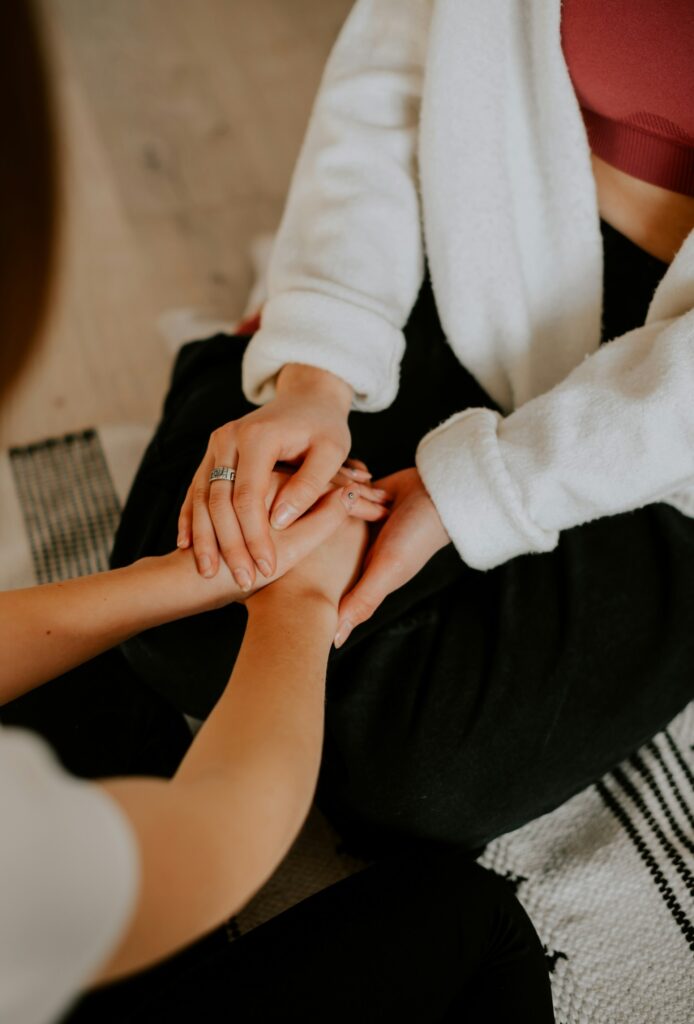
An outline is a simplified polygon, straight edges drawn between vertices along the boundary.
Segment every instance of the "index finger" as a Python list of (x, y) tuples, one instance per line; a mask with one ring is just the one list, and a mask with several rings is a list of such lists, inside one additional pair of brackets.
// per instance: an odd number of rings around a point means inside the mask
[(339, 446), (330, 441), (325, 440), (316, 443), (309, 450), (301, 466), (280, 490), (275, 499), (271, 515), (271, 521), (274, 529), (284, 529), (312, 507), (325, 491), (330, 482), (343, 465), (343, 456)]

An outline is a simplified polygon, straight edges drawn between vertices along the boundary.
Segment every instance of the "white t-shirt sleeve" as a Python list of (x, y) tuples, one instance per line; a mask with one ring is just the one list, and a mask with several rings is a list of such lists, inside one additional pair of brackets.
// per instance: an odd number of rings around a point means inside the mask
[(128, 823), (118, 806), (96, 785), (76, 779), (63, 770), (43, 741), (21, 729), (0, 728), (0, 1021), (16, 1024), (46, 1024), (60, 1016), (113, 950), (128, 921), (138, 890), (139, 864), (136, 843)]

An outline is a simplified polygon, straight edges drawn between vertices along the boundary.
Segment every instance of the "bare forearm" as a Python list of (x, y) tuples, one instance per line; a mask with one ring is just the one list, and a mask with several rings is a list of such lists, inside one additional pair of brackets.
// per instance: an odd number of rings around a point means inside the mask
[(213, 607), (233, 599), (232, 585), (221, 579), (205, 580), (196, 572), (191, 553), (177, 551), (165, 556), (143, 559), (128, 567), (66, 581), (0, 594), (0, 643), (3, 649), (13, 653), (0, 666), (0, 703), (5, 702), (91, 658), (137, 633), (160, 624)]
[[(336, 612), (323, 598), (305, 595), (288, 605), (280, 593), (269, 590), (262, 595), (262, 606), (251, 604), (245, 637), (229, 684), (176, 775), (175, 782), (190, 781), (213, 768), (234, 765), (237, 756), (245, 761), (261, 751), (274, 762), (283, 762), (283, 755), (274, 753), (286, 740), (296, 754), (306, 752), (317, 760), (320, 753), (325, 672)], [(232, 733), (236, 742), (229, 743)]]
[[(240, 908), (270, 875), (292, 843), (310, 806), (319, 766), (323, 727), (325, 669), (337, 613), (323, 600), (310, 597), (288, 604), (268, 591), (261, 607), (252, 608), (244, 643), (227, 690), (200, 731), (171, 784), (124, 780), (108, 783), (109, 792), (121, 803), (137, 831), (143, 862), (142, 896), (129, 934), (101, 980), (122, 975), (182, 946)], [(164, 850), (167, 863), (166, 879), (160, 875)], [(178, 893), (175, 902), (170, 899), (172, 889)]]
[(242, 820), (246, 842), (235, 854), (235, 866), (240, 874), (269, 873), (277, 862), (278, 850), (288, 849), (310, 806), (319, 767), (323, 734), (325, 681), (327, 661), (336, 620), (336, 612), (325, 600), (304, 596), (291, 607), (268, 591), (263, 597), (263, 608), (251, 607), (248, 628), (229, 686), (200, 732), (174, 779), (174, 786), (185, 786), (215, 774), (220, 779), (225, 773), (235, 792), (235, 829)]

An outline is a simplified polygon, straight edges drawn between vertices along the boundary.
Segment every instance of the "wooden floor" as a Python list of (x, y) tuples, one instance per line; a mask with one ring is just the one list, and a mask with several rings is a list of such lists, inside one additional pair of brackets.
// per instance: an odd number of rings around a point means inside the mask
[(54, 70), (63, 130), (65, 211), (60, 282), (43, 349), (0, 413), (1, 444), (21, 443), (64, 431), (105, 422), (155, 422), (171, 364), (155, 325), (158, 314), (171, 307), (196, 306), (230, 318), (241, 311), (250, 282), (248, 247), (252, 237), (276, 226), (312, 101), (328, 51), (352, 0), (43, 0), (54, 53)]

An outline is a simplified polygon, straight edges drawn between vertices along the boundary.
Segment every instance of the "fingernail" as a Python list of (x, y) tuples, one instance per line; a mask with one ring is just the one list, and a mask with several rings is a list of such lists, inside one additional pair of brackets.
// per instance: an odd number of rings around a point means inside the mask
[(198, 560), (198, 567), (203, 576), (209, 578), (213, 575), (211, 558), (207, 555), (201, 555)]
[(264, 577), (269, 578), (272, 574), (272, 570), (269, 563), (264, 559), (260, 558), (262, 559), (258, 559), (256, 563)]
[(335, 648), (340, 648), (348, 638), (353, 628), (352, 623), (347, 618), (340, 621), (334, 640), (334, 644)]
[(367, 482), (372, 479), (372, 474), (366, 471), (349, 467), (344, 467), (344, 471), (355, 479), (361, 482)]
[(371, 496), (379, 500), (386, 501), (391, 500), (391, 495), (387, 491), (380, 489), (372, 488), (370, 491)]
[(244, 568), (238, 568), (231, 571), (233, 576), (240, 589), (244, 592), (248, 592), (251, 588), (252, 582), (249, 572)]
[(275, 511), (272, 522), (273, 526), (280, 529), (288, 525), (297, 515), (297, 510), (289, 504), (282, 502)]
[(189, 545), (189, 540), (188, 535), (184, 532), (180, 532), (177, 538), (176, 546), (179, 548), (185, 548)]

